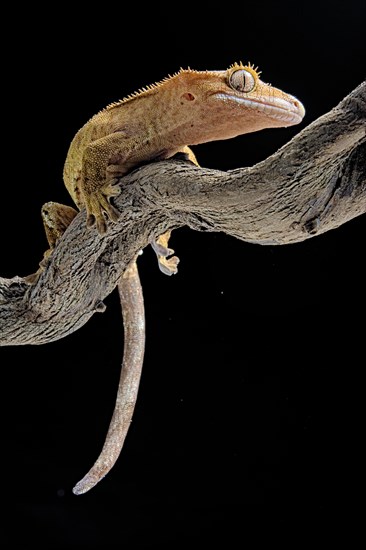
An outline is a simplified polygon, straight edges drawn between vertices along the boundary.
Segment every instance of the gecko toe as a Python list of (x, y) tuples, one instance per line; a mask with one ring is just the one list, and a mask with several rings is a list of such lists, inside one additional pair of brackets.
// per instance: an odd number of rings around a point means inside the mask
[(102, 213), (96, 220), (96, 224), (97, 230), (100, 235), (104, 235), (106, 233), (107, 229), (107, 223)]
[(116, 223), (118, 220), (120, 216), (120, 212), (113, 206), (114, 205), (108, 204), (108, 209), (106, 209), (108, 216), (111, 220), (112, 222)]
[(158, 239), (157, 240), (151, 241), (151, 245), (155, 253), (159, 256), (167, 257), (168, 256), (172, 255), (174, 252), (174, 250), (169, 248), (166, 246), (160, 243)]
[(87, 217), (86, 224), (88, 228), (92, 227), (95, 223), (95, 216), (92, 214), (88, 214)]
[(178, 268), (179, 258), (176, 256), (169, 258), (162, 257), (158, 257), (158, 261), (159, 269), (166, 275), (170, 276), (175, 274), (178, 272)]

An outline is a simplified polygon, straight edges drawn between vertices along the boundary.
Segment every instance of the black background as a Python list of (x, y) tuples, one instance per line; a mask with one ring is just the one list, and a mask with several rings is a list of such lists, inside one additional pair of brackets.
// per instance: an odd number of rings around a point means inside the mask
[[(117, 292), (106, 298), (107, 311), (67, 338), (48, 345), (1, 348), (2, 398), (1, 402), (2, 486), (1, 542), (6, 548), (63, 547), (174, 548), (219, 544), (224, 548), (248, 547), (268, 536), (273, 544), (289, 544), (296, 549), (303, 540), (350, 541), (361, 525), (357, 502), (361, 485), (361, 443), (364, 439), (362, 374), (364, 369), (365, 255), (365, 215), (337, 229), (299, 244), (277, 247), (248, 244), (222, 234), (202, 234), (183, 228), (174, 232), (171, 243), (181, 260), (178, 276), (169, 278), (160, 273), (150, 247), (138, 260), (144, 290), (147, 326), (146, 356), (134, 419), (121, 456), (111, 473), (90, 493), (77, 497), (71, 493), (72, 486), (84, 475), (99, 453), (112, 414), (123, 348), (123, 331)], [(252, 62), (261, 68), (263, 80), (299, 97), (308, 111), (301, 126), (270, 130), (194, 148), (202, 166), (225, 170), (254, 164), (270, 155), (312, 121), (335, 106), (365, 78), (365, 2), (352, 0), (345, 2), (287, 2), (194, 5), (186, 4), (121, 5), (104, 2), (92, 8), (53, 4), (38, 10), (33, 3), (3, 15), (2, 23), (11, 38), (2, 38), (2, 128), (1, 277), (33, 273), (47, 246), (40, 217), (41, 205), (50, 200), (72, 204), (62, 182), (62, 168), (70, 141), (81, 125), (100, 108), (183, 67), (223, 70), (235, 61)]]

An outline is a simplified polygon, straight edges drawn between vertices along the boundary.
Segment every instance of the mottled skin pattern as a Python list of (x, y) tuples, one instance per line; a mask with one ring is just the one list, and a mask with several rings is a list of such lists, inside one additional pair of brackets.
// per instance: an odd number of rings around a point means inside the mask
[[(111, 203), (111, 199), (119, 193), (119, 178), (138, 165), (157, 159), (166, 159), (180, 152), (185, 152), (192, 161), (197, 162), (188, 146), (216, 140), (226, 139), (267, 128), (291, 126), (300, 122), (305, 112), (301, 103), (294, 97), (261, 81), (257, 71), (252, 65), (235, 64), (225, 71), (205, 71), (183, 70), (120, 101), (110, 105), (91, 118), (76, 134), (70, 146), (64, 168), (64, 182), (73, 200), (79, 209), (86, 208), (88, 226), (96, 225), (98, 231), (102, 234), (107, 230), (107, 220), (116, 221), (119, 215), (117, 210)], [(55, 203), (48, 203), (43, 208), (42, 215), (51, 249), (59, 236), (73, 217), (69, 207), (64, 213), (63, 206)], [(166, 257), (172, 252), (167, 247), (168, 236), (164, 236), (155, 247), (162, 270), (169, 274), (176, 271), (176, 261), (170, 264)]]

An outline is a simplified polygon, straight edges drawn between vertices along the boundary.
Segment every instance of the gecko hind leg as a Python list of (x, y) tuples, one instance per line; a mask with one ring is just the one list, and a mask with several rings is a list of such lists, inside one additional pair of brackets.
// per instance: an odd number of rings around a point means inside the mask
[(54, 248), (57, 241), (63, 234), (78, 213), (74, 208), (59, 203), (51, 202), (43, 204), (41, 211), (42, 218), (47, 240), (51, 250)]
[(39, 269), (33, 274), (24, 277), (25, 281), (30, 284), (34, 284), (38, 279), (47, 264), (47, 261), (55, 246), (57, 241), (63, 234), (78, 212), (73, 208), (59, 203), (49, 202), (42, 205), (41, 214), (47, 240), (50, 248), (46, 250), (40, 263), (39, 264)]

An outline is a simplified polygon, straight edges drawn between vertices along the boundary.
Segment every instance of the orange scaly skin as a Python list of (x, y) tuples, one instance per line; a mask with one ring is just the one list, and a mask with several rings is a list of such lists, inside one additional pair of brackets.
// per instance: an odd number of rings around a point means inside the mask
[(257, 70), (251, 65), (235, 64), (225, 71), (205, 71), (183, 70), (120, 101), (110, 105), (90, 119), (77, 133), (70, 146), (64, 169), (64, 182), (78, 208), (86, 207), (88, 226), (95, 224), (100, 233), (106, 232), (106, 219), (117, 221), (118, 213), (109, 200), (119, 193), (118, 178), (140, 164), (152, 160), (169, 158), (179, 152), (190, 152), (187, 146), (211, 141), (231, 138), (238, 135), (257, 131), (265, 128), (290, 126), (301, 122), (305, 112), (304, 107), (296, 98), (261, 81)]

